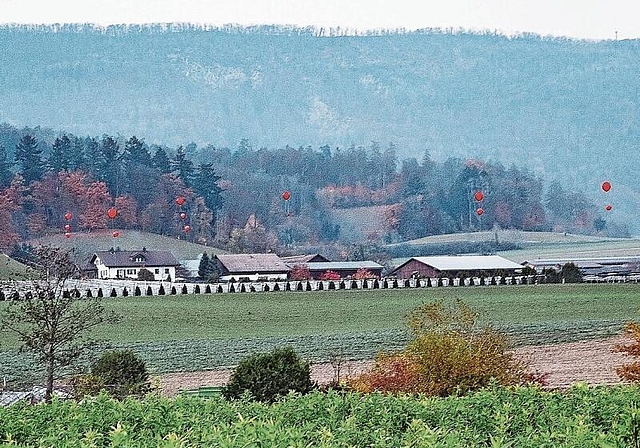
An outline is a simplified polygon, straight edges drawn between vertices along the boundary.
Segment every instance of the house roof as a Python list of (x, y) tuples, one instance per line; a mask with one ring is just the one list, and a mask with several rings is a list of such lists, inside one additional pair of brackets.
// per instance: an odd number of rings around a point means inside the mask
[[(146, 250), (136, 251), (111, 250), (107, 251), (101, 251), (95, 252), (91, 259), (90, 263), (93, 264), (98, 257), (104, 265), (108, 267), (122, 267), (145, 266), (151, 267), (156, 266), (179, 266), (179, 263), (171, 252), (167, 251), (154, 251)], [(133, 261), (140, 255), (145, 261), (139, 262)]]
[(319, 254), (310, 254), (306, 255), (298, 255), (283, 257), (279, 258), (289, 266), (292, 266), (298, 264), (302, 264), (322, 262), (329, 262), (329, 260), (323, 256)]
[(310, 271), (321, 271), (332, 270), (336, 271), (343, 270), (356, 270), (362, 268), (372, 270), (380, 270), (384, 267), (376, 262), (370, 261), (355, 261), (351, 262), (319, 262), (309, 263), (307, 266)]
[(521, 269), (522, 265), (496, 255), (485, 256), (483, 255), (463, 255), (461, 256), (441, 256), (419, 257), (413, 257), (401, 265), (396, 268), (396, 270), (412, 260), (415, 260), (421, 263), (432, 267), (440, 271), (480, 270), (517, 269)]
[(230, 254), (226, 255), (220, 254), (215, 256), (227, 271), (231, 273), (248, 273), (273, 272), (287, 272), (291, 269), (275, 254)]

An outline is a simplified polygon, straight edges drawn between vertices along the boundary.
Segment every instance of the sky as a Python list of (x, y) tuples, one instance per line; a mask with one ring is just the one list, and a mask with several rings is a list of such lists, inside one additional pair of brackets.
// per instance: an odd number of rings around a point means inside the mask
[(249, 25), (264, 24), (286, 24), (302, 26), (337, 27), (360, 30), (373, 29), (388, 29), (451, 28), (477, 31), (486, 30), (507, 34), (530, 32), (542, 35), (563, 36), (582, 39), (624, 39), (640, 37), (640, 1), (636, 0), (228, 0), (0, 0), (0, 23), (92, 23), (104, 26), (123, 23), (156, 23), (185, 22), (214, 25), (233, 24)]

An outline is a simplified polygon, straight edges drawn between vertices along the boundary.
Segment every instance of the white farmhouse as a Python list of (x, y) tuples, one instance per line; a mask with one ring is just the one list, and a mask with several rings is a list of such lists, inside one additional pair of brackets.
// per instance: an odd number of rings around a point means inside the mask
[(180, 264), (170, 251), (149, 251), (144, 248), (140, 251), (112, 250), (95, 252), (92, 256), (89, 263), (94, 277), (100, 279), (137, 279), (141, 269), (145, 269), (151, 272), (154, 276), (154, 280), (174, 280), (176, 277), (176, 269)]

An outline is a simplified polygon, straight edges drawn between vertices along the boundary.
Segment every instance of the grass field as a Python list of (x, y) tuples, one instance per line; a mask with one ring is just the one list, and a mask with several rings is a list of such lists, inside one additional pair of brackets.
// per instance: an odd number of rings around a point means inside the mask
[(27, 279), (29, 278), (27, 268), (28, 267), (12, 259), (6, 255), (0, 252), (0, 280), (5, 280), (9, 279), (20, 280)]
[[(618, 334), (626, 321), (639, 319), (640, 299), (640, 286), (633, 284), (569, 284), (563, 285), (547, 285), (359, 291), (277, 292), (272, 293), (109, 298), (104, 301), (107, 308), (124, 316), (121, 322), (96, 331), (95, 337), (108, 341), (114, 346), (134, 349), (146, 359), (153, 372), (190, 371), (233, 365), (251, 353), (286, 344), (292, 345), (305, 357), (313, 361), (325, 361), (338, 353), (349, 359), (368, 359), (380, 350), (396, 350), (409, 340), (404, 318), (409, 311), (422, 303), (442, 299), (450, 303), (459, 298), (482, 314), (483, 319), (508, 333), (517, 345), (572, 341)], [(17, 341), (12, 334), (0, 333), (0, 375), (16, 378), (36, 370), (26, 354), (17, 354)], [(0, 310), (8, 305), (0, 302)]]

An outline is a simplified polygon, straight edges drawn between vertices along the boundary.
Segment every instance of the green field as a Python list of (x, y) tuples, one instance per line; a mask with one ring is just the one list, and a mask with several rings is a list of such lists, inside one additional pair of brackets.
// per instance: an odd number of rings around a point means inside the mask
[[(482, 318), (511, 335), (515, 344), (535, 344), (590, 339), (619, 333), (624, 323), (639, 318), (640, 302), (640, 284), (570, 284), (564, 285), (547, 285), (379, 290), (297, 292), (110, 298), (103, 300), (107, 308), (124, 316), (121, 322), (96, 331), (96, 337), (110, 342), (113, 346), (133, 348), (145, 358), (154, 372), (187, 371), (234, 365), (243, 357), (258, 350), (266, 350), (278, 345), (291, 344), (305, 357), (313, 361), (322, 361), (340, 353), (350, 359), (368, 359), (381, 350), (399, 349), (408, 339), (405, 321), (405, 315), (419, 304), (439, 299), (451, 302), (458, 298), (482, 313)], [(16, 353), (17, 341), (10, 333), (0, 333), (0, 364), (4, 370), (0, 375), (19, 376), (21, 371), (31, 371), (26, 355)]]
[(27, 266), (20, 263), (12, 259), (6, 255), (0, 252), (0, 280), (6, 280), (10, 279), (15, 280), (23, 280), (29, 278), (28, 270)]

